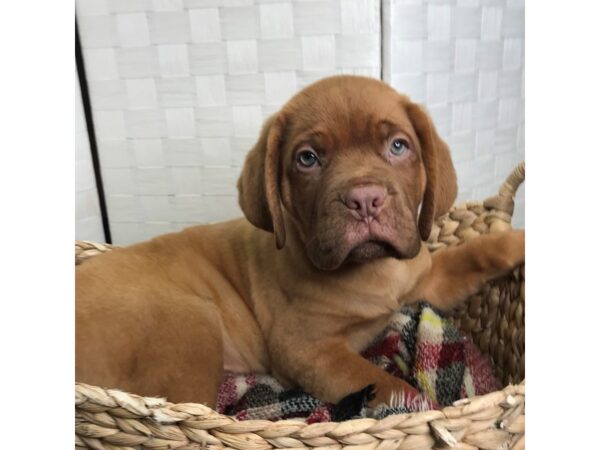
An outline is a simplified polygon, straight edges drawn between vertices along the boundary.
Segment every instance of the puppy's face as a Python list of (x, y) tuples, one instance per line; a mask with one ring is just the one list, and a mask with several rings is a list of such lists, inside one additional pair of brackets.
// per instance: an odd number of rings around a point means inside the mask
[(429, 118), (423, 110), (385, 84), (369, 78), (339, 76), (322, 80), (306, 88), (290, 100), (279, 113), (268, 120), (256, 145), (249, 154), (239, 184), (241, 207), (250, 221), (261, 228), (275, 232), (279, 248), (285, 244), (284, 214), (303, 244), (309, 260), (320, 270), (334, 270), (347, 263), (362, 263), (380, 257), (412, 258), (419, 252), (421, 242), (429, 233), (433, 219), (449, 208), (457, 194), (455, 176), (446, 146), (438, 137)]

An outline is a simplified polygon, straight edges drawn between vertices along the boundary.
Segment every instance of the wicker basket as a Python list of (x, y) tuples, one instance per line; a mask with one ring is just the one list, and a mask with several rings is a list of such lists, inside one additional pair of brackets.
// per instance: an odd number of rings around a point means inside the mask
[[(491, 283), (457, 310), (452, 318), (491, 359), (497, 374), (506, 386), (503, 390), (477, 397), (457, 401), (454, 405), (440, 410), (389, 416), (381, 420), (366, 418), (340, 422), (307, 424), (299, 420), (284, 420), (276, 422), (261, 420), (238, 421), (231, 417), (222, 415), (203, 405), (190, 403), (173, 404), (161, 399), (143, 397), (113, 389), (105, 389), (80, 383), (76, 384), (75, 399), (76, 412), (75, 447), (98, 449), (219, 449), (223, 448), (257, 450), (276, 448), (363, 449), (395, 449), (412, 450), (450, 447), (456, 449), (524, 449), (525, 411), (524, 360), (524, 267), (518, 267), (510, 275)], [(456, 206), (437, 222), (428, 243), (432, 251), (448, 245), (454, 245), (484, 233), (510, 229), (515, 193), (524, 178), (524, 163), (520, 163), (502, 186), (498, 195), (481, 203), (471, 202)], [(79, 241), (76, 245), (76, 263), (113, 248), (107, 245)]]

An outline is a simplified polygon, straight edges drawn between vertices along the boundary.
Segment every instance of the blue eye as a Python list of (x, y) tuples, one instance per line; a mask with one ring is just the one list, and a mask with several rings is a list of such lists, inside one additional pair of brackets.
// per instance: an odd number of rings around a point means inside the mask
[(401, 156), (409, 147), (408, 146), (408, 142), (404, 139), (402, 139), (398, 138), (393, 140), (390, 146), (390, 151), (393, 155), (397, 156)]
[(297, 162), (305, 168), (311, 168), (319, 163), (318, 157), (311, 151), (306, 150), (300, 152), (297, 157)]

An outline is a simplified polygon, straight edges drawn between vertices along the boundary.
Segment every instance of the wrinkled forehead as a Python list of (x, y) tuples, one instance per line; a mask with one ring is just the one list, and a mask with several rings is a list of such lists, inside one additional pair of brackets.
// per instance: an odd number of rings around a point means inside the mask
[(334, 148), (352, 146), (387, 138), (391, 133), (402, 132), (415, 140), (415, 131), (404, 106), (408, 100), (386, 85), (377, 81), (353, 80), (349, 82), (317, 83), (308, 87), (290, 100), (283, 108), (288, 121), (287, 130), (288, 144), (296, 146), (302, 143), (311, 143)]

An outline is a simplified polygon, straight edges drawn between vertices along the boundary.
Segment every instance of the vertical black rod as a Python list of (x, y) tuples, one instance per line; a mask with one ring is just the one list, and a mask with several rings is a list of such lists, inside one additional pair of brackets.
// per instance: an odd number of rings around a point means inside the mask
[[(380, 0), (379, 6), (380, 22), (380, 71), (379, 76), (380, 80), (384, 81), (384, 59), (385, 55), (384, 48), (384, 41), (385, 37), (384, 32), (385, 23), (384, 12), (384, 2), (387, 0)], [(391, 80), (389, 80), (389, 84), (391, 85)]]
[(100, 209), (104, 234), (106, 243), (112, 243), (104, 191), (100, 166), (94, 125), (93, 120), (89, 93), (85, 69), (78, 30), (77, 21), (75, 22), (75, 50), (76, 64), (82, 99), (83, 106), (87, 128), (97, 191), (98, 195)]

